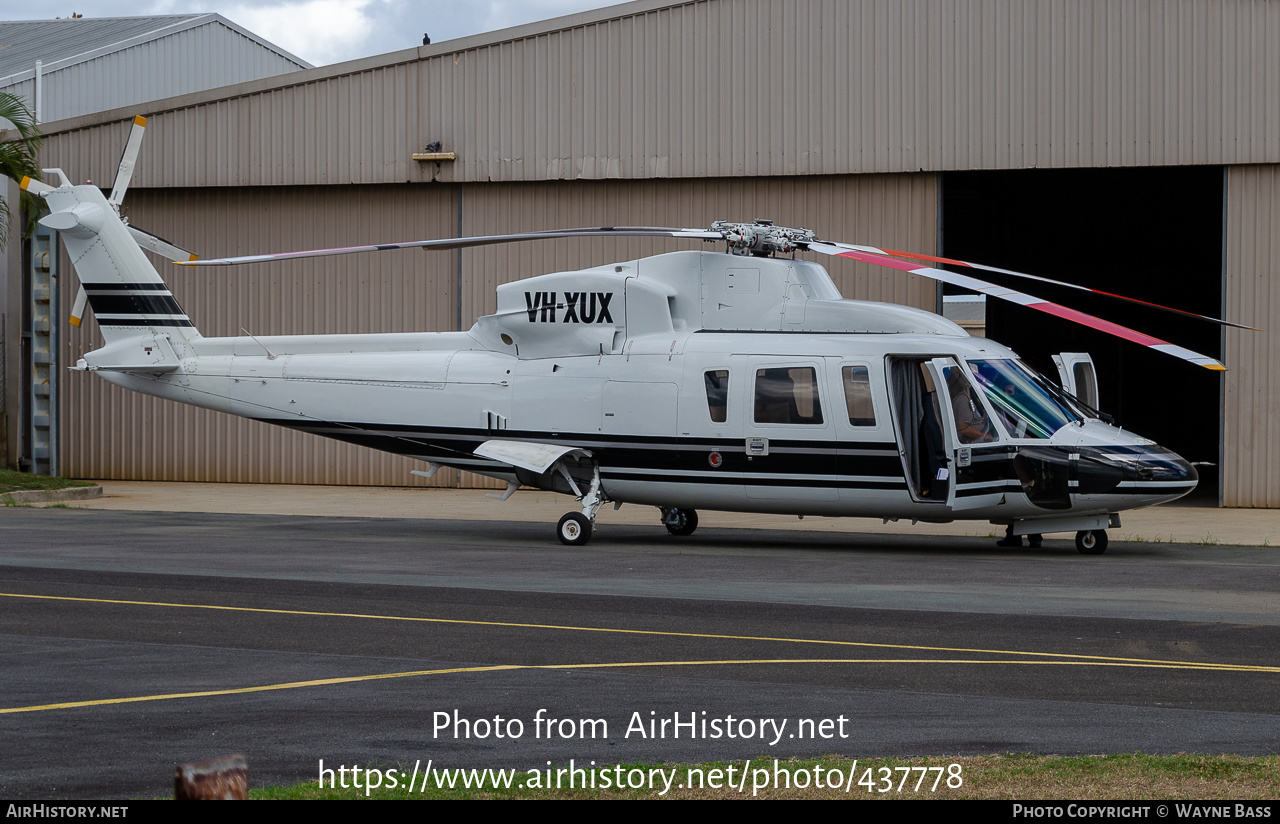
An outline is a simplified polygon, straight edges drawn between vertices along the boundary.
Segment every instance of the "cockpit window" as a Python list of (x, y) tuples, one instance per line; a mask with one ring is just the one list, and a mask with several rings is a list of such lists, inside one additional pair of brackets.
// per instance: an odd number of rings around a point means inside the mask
[(975, 360), (969, 362), (976, 381), (1008, 434), (1014, 438), (1047, 439), (1066, 424), (1081, 419), (1064, 399), (1059, 399), (1049, 392), (1027, 367), (1014, 360)]

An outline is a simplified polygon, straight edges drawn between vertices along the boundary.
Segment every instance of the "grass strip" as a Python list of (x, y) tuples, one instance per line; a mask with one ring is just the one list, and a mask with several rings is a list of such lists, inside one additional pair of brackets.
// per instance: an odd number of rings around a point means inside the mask
[(18, 491), (41, 490), (55, 490), (67, 488), (93, 486), (93, 482), (53, 477), (4, 469), (0, 469), (0, 493)]

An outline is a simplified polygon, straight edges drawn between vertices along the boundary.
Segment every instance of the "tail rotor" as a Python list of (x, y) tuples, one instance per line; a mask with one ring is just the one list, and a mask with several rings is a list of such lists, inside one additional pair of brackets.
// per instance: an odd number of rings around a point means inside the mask
[[(123, 151), (111, 193), (107, 201), (119, 216), (121, 205), (132, 179), (145, 131), (147, 119), (140, 115), (135, 117), (129, 136)], [(131, 235), (141, 248), (175, 262), (188, 262), (196, 260), (197, 256), (163, 239), (130, 225), (126, 217), (120, 217)], [(88, 295), (82, 284), (78, 290), (68, 321), (74, 327), (80, 326), (88, 305)]]

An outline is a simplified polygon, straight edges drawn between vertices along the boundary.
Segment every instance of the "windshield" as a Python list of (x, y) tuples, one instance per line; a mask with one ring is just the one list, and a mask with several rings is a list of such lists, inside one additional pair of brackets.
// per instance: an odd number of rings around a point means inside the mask
[(1001, 423), (1011, 437), (1045, 439), (1067, 424), (1080, 419), (1064, 399), (1060, 399), (1048, 390), (1041, 379), (1019, 362), (1011, 360), (974, 360), (969, 362), (977, 383), (985, 394)]

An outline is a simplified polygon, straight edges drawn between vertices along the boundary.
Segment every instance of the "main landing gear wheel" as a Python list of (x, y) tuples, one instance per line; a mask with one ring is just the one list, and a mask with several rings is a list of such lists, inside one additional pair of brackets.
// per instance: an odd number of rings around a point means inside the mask
[(698, 517), (695, 509), (670, 509), (663, 512), (663, 522), (670, 534), (676, 536), (687, 536), (693, 534), (698, 525)]
[(558, 539), (564, 544), (572, 546), (582, 546), (588, 543), (592, 530), (592, 523), (586, 516), (579, 512), (571, 512), (566, 514), (560, 519), (557, 530)]
[(1108, 536), (1106, 530), (1094, 530), (1090, 531), (1081, 531), (1077, 532), (1075, 541), (1077, 549), (1081, 554), (1090, 555), (1099, 555), (1105, 552), (1108, 545)]

